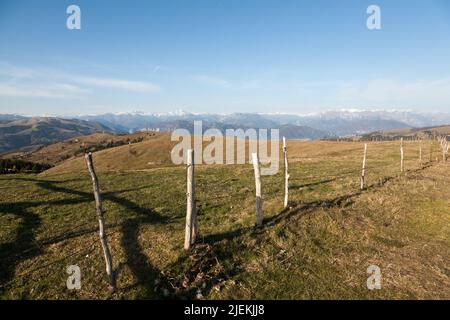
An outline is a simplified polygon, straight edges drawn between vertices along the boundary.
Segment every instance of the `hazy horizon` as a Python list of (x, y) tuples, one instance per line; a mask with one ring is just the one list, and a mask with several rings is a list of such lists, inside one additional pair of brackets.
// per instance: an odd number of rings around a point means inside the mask
[(5, 112), (0, 112), (0, 115), (13, 115), (27, 117), (68, 117), (91, 116), (96, 116), (109, 114), (118, 115), (171, 115), (175, 116), (188, 115), (230, 115), (234, 114), (271, 115), (284, 115), (307, 116), (335, 113), (403, 113), (424, 114), (434, 115), (443, 114), (450, 114), (450, 111), (420, 111), (408, 109), (357, 109), (343, 108), (341, 109), (331, 109), (314, 112), (297, 113), (293, 112), (251, 112), (243, 111), (221, 112), (191, 112), (190, 110), (182, 109), (171, 110), (160, 112), (157, 111), (153, 112), (148, 112), (141, 110), (134, 110), (110, 112), (92, 113), (67, 114), (53, 113), (27, 113)]

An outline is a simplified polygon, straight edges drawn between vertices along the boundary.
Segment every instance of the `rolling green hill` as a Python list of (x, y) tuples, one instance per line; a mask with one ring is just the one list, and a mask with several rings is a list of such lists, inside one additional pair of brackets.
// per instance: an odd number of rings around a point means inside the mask
[[(147, 136), (144, 133), (145, 139), (141, 142), (133, 144), (128, 144), (99, 151), (94, 153), (96, 160), (96, 169), (100, 171), (121, 171), (153, 168), (164, 165), (171, 165), (170, 151), (175, 142), (170, 142), (170, 134), (160, 133), (156, 134), (152, 133)], [(84, 157), (80, 156), (66, 160), (44, 173), (49, 175), (57, 173), (80, 171), (85, 169)], [(143, 134), (134, 134), (133, 137), (139, 137)]]
[[(186, 206), (186, 166), (158, 165), (147, 168), (147, 163), (167, 160), (170, 141), (165, 136), (156, 136), (149, 140), (132, 145), (131, 155), (127, 145), (94, 153), (94, 163), (98, 171), (108, 235), (118, 287), (114, 292), (109, 291), (102, 252), (98, 237), (98, 227), (92, 190), (92, 181), (81, 159), (69, 160), (43, 174), (0, 176), (0, 298), (5, 299), (243, 299), (450, 299), (450, 231), (448, 163), (433, 162), (421, 167), (418, 160), (418, 142), (404, 142), (406, 173), (399, 173), (399, 146), (397, 142), (369, 143), (367, 167), (367, 189), (361, 192), (359, 182), (363, 144), (343, 142), (288, 142), (290, 166), (290, 200), (288, 208), (283, 209), (283, 172), (262, 178), (264, 224), (262, 228), (255, 228), (255, 198), (253, 169), (251, 165), (199, 165), (196, 169), (196, 192), (200, 237), (190, 252), (183, 252)], [(82, 273), (81, 291), (71, 291), (66, 288), (67, 274), (66, 269), (70, 264), (79, 266)], [(378, 265), (382, 273), (382, 290), (368, 290), (366, 285), (369, 265)], [(431, 151), (431, 141), (423, 145)]]
[(364, 135), (362, 137), (363, 140), (381, 139), (384, 140), (397, 140), (401, 138), (408, 139), (428, 139), (443, 135), (450, 136), (450, 125), (442, 126), (420, 128), (398, 129), (379, 131)]
[(45, 117), (36, 117), (9, 121), (0, 122), (0, 153), (23, 148), (27, 148), (32, 150), (40, 146), (80, 136), (92, 134), (98, 132), (112, 132), (111, 129), (98, 123), (94, 122)]
[(138, 143), (150, 139), (151, 139), (159, 133), (147, 133), (123, 134), (99, 133), (95, 133), (91, 135), (82, 136), (40, 147), (30, 151), (13, 151), (2, 155), (2, 158), (24, 160), (39, 163), (44, 163), (54, 165), (58, 164), (66, 160), (78, 157), (83, 156), (85, 152), (95, 152), (120, 146)]

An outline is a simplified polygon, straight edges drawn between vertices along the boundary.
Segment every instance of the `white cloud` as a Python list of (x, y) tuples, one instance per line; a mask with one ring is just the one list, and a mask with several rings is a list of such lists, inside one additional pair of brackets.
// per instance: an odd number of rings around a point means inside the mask
[(208, 76), (206, 75), (194, 75), (190, 77), (194, 80), (194, 81), (211, 86), (222, 87), (226, 88), (231, 86), (229, 82), (226, 80), (220, 78)]
[(4, 65), (4, 64), (0, 66), (0, 75), (4, 75), (13, 78), (19, 78), (28, 79), (35, 78), (41, 76), (41, 72), (38, 70), (30, 68), (19, 67), (8, 65)]
[(119, 89), (128, 91), (139, 92), (156, 92), (160, 90), (160, 87), (154, 84), (147, 82), (134, 81), (115, 79), (101, 78), (80, 76), (70, 77), (71, 80), (80, 84), (91, 86), (108, 88)]
[(16, 85), (8, 84), (4, 84), (0, 83), (0, 97), (29, 97), (52, 98), (65, 98), (69, 97), (74, 98), (79, 98), (81, 94), (87, 92), (87, 90), (68, 84), (58, 84), (42, 86)]
[[(87, 75), (75, 75), (52, 69), (30, 68), (18, 67), (3, 63), (0, 66), (0, 75), (7, 76), (9, 84), (3, 84), (2, 88), (3, 95), (16, 96), (59, 96), (65, 96), (67, 92), (73, 91), (82, 92), (89, 92), (92, 87), (96, 87), (116, 89), (133, 92), (148, 92), (146, 93), (156, 92), (160, 90), (159, 86), (149, 82), (127, 80), (114, 78), (105, 78)], [(42, 88), (43, 84), (47, 84), (50, 88)], [(61, 93), (54, 93), (60, 88)], [(79, 89), (78, 85), (84, 87)], [(30, 93), (25, 92), (26, 88)], [(10, 84), (14, 82), (14, 87)], [(58, 86), (53, 84), (58, 82)], [(64, 84), (59, 83), (64, 82)]]

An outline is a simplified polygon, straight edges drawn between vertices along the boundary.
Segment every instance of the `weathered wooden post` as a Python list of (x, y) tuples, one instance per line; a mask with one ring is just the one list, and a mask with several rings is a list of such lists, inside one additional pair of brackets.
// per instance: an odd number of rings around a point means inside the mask
[(420, 140), (419, 145), (419, 163), (421, 168), (423, 168), (423, 164), (422, 151), (422, 143)]
[(259, 158), (257, 153), (252, 153), (252, 159), (254, 170), (255, 179), (256, 193), (256, 223), (257, 227), (262, 226), (263, 218), (262, 204), (261, 189), (261, 174), (260, 167)]
[(196, 215), (195, 194), (194, 168), (194, 150), (190, 148), (187, 152), (187, 206), (186, 215), (185, 238), (184, 249), (189, 250), (191, 246), (195, 241), (197, 234), (197, 219)]
[(444, 139), (444, 144), (443, 149), (444, 147), (444, 151), (443, 154), (444, 152), (443, 161), (446, 162), (447, 160), (447, 155), (449, 148), (449, 146), (447, 141), (444, 137), (445, 141)]
[(361, 190), (364, 190), (365, 186), (365, 171), (366, 167), (367, 149), (368, 147), (367, 142), (364, 146), (364, 153), (362, 165), (361, 180)]
[(447, 157), (449, 149), (449, 145), (447, 140), (445, 140), (445, 150), (444, 155), (445, 153), (444, 158), (444, 162), (448, 161), (447, 160)]
[(283, 137), (283, 153), (284, 157), (285, 175), (285, 192), (284, 203), (284, 207), (285, 209), (288, 205), (288, 203), (289, 195), (288, 197), (289, 191), (289, 177), (288, 168), (287, 149), (286, 139), (287, 138)]
[(403, 174), (404, 170), (404, 155), (403, 142), (403, 138), (401, 138), (401, 145), (400, 149), (401, 157), (401, 171)]
[(433, 142), (431, 139), (430, 143), (431, 141), (430, 146), (430, 161), (429, 159), (430, 165), (433, 161), (433, 157), (432, 159), (433, 153)]
[(447, 140), (444, 136), (440, 138), (441, 147), (442, 149), (443, 158), (443, 162), (446, 162), (447, 158), (447, 154), (449, 149), (448, 141)]
[(106, 270), (108, 277), (109, 282), (112, 288), (116, 287), (115, 286), (115, 281), (113, 273), (112, 264), (112, 259), (110, 251), (108, 244), (107, 239), (104, 222), (104, 212), (102, 206), (101, 200), (100, 191), (98, 180), (94, 167), (92, 157), (92, 153), (86, 153), (85, 156), (86, 163), (92, 179), (94, 195), (96, 207), (97, 215), (99, 223), (99, 231), (100, 239), (103, 250), (106, 266)]

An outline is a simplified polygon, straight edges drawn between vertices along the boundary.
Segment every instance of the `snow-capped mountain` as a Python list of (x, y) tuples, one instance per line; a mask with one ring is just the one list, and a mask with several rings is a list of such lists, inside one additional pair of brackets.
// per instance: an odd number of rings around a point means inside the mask
[(334, 135), (343, 136), (367, 133), (375, 131), (405, 128), (416, 128), (442, 125), (450, 123), (450, 113), (420, 113), (412, 111), (396, 110), (337, 110), (335, 111), (329, 111), (305, 115), (270, 115), (271, 119), (280, 123), (287, 123), (299, 125), (304, 125), (321, 130), (325, 130)]
[[(51, 139), (65, 138), (63, 135), (52, 136), (51, 132), (55, 131), (53, 124), (59, 121), (76, 121), (85, 120), (89, 122), (83, 122), (85, 126), (96, 128), (97, 131), (130, 132), (146, 130), (157, 131), (172, 131), (178, 128), (183, 128), (193, 131), (194, 121), (203, 121), (203, 129), (216, 128), (223, 132), (227, 129), (280, 129), (280, 135), (285, 136), (289, 139), (320, 139), (341, 136), (363, 135), (372, 132), (399, 129), (423, 128), (450, 124), (450, 113), (421, 113), (412, 111), (394, 110), (345, 110), (329, 111), (306, 115), (294, 114), (273, 113), (269, 114), (243, 113), (222, 114), (192, 113), (179, 110), (175, 112), (161, 113), (130, 112), (112, 113), (96, 115), (87, 115), (69, 118), (65, 117), (40, 118), (41, 123), (48, 123), (48, 129), (43, 134), (42, 140), (55, 141)], [(6, 139), (9, 128), (14, 121), (30, 121), (36, 118), (18, 115), (0, 115), (0, 126), (5, 127), (7, 131), (0, 137)]]
[[(295, 137), (302, 137), (304, 132), (315, 132), (311, 137), (307, 135), (303, 138), (316, 138), (322, 136), (346, 136), (362, 134), (384, 130), (407, 128), (419, 128), (450, 124), (450, 113), (423, 113), (405, 110), (357, 110), (347, 109), (345, 110), (333, 110), (309, 114), (267, 113), (236, 113), (226, 114), (204, 113), (193, 113), (183, 110), (176, 110), (172, 112), (160, 113), (150, 113), (139, 111), (112, 113), (92, 115), (80, 115), (72, 118), (96, 122), (120, 132), (130, 132), (148, 129), (150, 130), (169, 131), (180, 128), (193, 126), (193, 121), (202, 120), (205, 128), (213, 127), (221, 129), (230, 128), (279, 128), (283, 127), (289, 132), (303, 132)], [(18, 115), (0, 115), (0, 121), (7, 121), (26, 117)]]
[(173, 112), (161, 113), (128, 112), (122, 113), (112, 113), (99, 115), (79, 116), (80, 119), (99, 122), (116, 130), (127, 131), (134, 131), (146, 128), (158, 128), (163, 131), (171, 130), (181, 123), (186, 123), (200, 120), (210, 125), (233, 128), (239, 127), (246, 128), (275, 128), (285, 125), (307, 127), (324, 132), (330, 136), (345, 136), (366, 133), (376, 131), (402, 128), (425, 127), (450, 124), (450, 113), (421, 113), (413, 111), (397, 110), (348, 110), (334, 110), (305, 115), (299, 114), (267, 113), (240, 113), (224, 114), (192, 113), (182, 110), (177, 110)]

